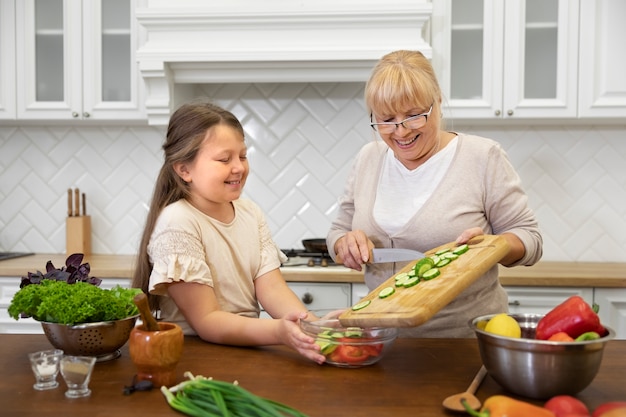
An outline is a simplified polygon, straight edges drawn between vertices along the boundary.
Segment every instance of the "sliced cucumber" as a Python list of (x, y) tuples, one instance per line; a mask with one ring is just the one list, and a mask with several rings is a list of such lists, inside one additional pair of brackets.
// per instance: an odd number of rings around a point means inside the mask
[(395, 292), (395, 288), (390, 286), (382, 289), (378, 294), (379, 298), (386, 298), (390, 296)]
[(433, 255), (429, 258), (433, 261), (433, 265), (436, 265), (440, 260), (441, 259), (440, 256), (436, 255)]
[(405, 272), (404, 273), (400, 273), (395, 276), (395, 280), (398, 281), (400, 281), (409, 278), (409, 274)]
[(352, 306), (351, 310), (356, 311), (362, 309), (368, 306), (371, 302), (371, 300), (363, 300)]
[(402, 285), (403, 287), (408, 288), (414, 286), (418, 284), (420, 280), (418, 277), (413, 277), (404, 281)]
[(426, 272), (434, 267), (434, 265), (432, 265), (429, 263), (425, 263), (421, 265), (417, 273), (417, 276), (421, 278)]
[(469, 246), (466, 244), (462, 244), (453, 250), (452, 253), (459, 255), (463, 254), (469, 250)]
[(329, 341), (325, 339), (317, 339), (315, 343), (320, 346), (320, 353), (324, 355), (327, 355), (334, 351), (338, 345)]
[(440, 270), (437, 268), (431, 268), (430, 270), (426, 271), (426, 272), (422, 278), (425, 280), (430, 280), (440, 275)]
[(440, 250), (436, 252), (435, 251), (435, 255), (441, 256), (442, 255), (446, 253), (451, 251), (451, 249), (449, 248), (445, 248)]
[(357, 327), (347, 327), (344, 333), (345, 337), (348, 337), (359, 338), (363, 336), (363, 333), (361, 329)]
[(456, 254), (452, 252), (444, 253), (442, 257), (446, 259), (454, 260), (458, 259), (459, 255)]
[(320, 338), (330, 339), (332, 336), (332, 331), (330, 330), (324, 330), (317, 335)]
[(436, 265), (437, 268), (439, 268), (443, 267), (452, 262), (452, 260), (448, 258), (442, 258)]
[(405, 276), (404, 278), (397, 280), (395, 280), (395, 287), (402, 287), (406, 281), (410, 280), (417, 277), (414, 276), (414, 277)]

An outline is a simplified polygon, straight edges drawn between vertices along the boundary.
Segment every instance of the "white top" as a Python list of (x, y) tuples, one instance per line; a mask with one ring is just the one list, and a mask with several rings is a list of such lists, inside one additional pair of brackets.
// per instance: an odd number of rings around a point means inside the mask
[(458, 141), (456, 136), (446, 147), (438, 152), (414, 170), (409, 170), (397, 159), (391, 149), (387, 151), (382, 169), (373, 213), (376, 223), (392, 237), (402, 230), (407, 223), (431, 196), (440, 183), (451, 163), (455, 153)]

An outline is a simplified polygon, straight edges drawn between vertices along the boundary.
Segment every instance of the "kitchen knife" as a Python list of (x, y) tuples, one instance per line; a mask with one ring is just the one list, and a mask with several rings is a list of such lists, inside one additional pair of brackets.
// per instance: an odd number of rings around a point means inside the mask
[(372, 248), (370, 255), (370, 259), (367, 263), (385, 263), (405, 261), (412, 261), (420, 259), (426, 256), (424, 254), (418, 251), (408, 249), (396, 248)]

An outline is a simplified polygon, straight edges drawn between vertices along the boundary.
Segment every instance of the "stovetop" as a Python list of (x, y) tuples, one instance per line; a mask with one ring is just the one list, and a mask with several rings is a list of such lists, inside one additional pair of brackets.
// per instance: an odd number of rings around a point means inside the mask
[(287, 262), (283, 263), (282, 267), (304, 266), (315, 267), (320, 267), (337, 266), (338, 264), (334, 262), (327, 252), (309, 252), (304, 249), (281, 249), (282, 252), (289, 258)]

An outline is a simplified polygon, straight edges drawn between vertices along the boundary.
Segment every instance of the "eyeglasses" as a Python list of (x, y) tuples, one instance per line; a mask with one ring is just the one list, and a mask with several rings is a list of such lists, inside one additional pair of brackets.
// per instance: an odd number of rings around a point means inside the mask
[(386, 134), (394, 132), (401, 124), (405, 129), (413, 130), (411, 129), (418, 129), (422, 127), (426, 124), (428, 116), (432, 113), (432, 104), (428, 112), (412, 116), (398, 123), (394, 122), (384, 122), (376, 123), (372, 122), (372, 115), (370, 115), (370, 124), (372, 128), (380, 133)]

